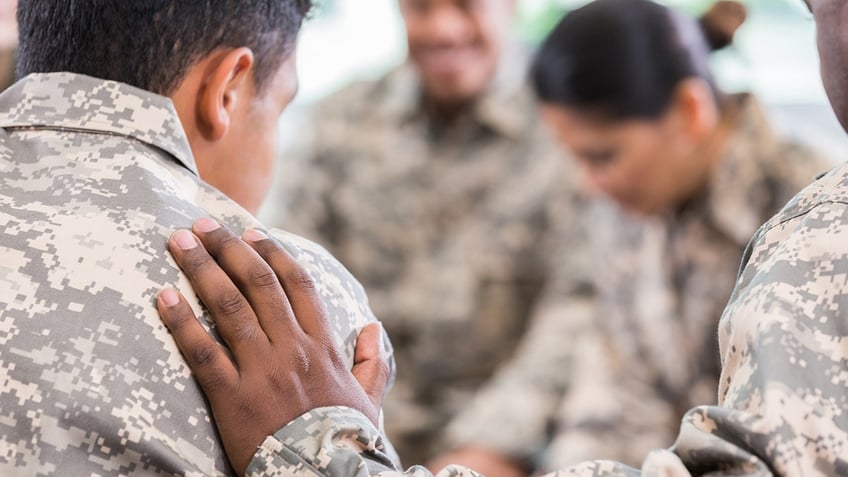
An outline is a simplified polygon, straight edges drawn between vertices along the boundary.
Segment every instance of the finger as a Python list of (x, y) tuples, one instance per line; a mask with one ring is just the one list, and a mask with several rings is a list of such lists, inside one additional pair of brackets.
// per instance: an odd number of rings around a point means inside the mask
[(262, 344), (268, 342), (249, 304), (240, 291), (200, 243), (195, 235), (186, 230), (179, 230), (172, 235), (169, 241), (169, 247), (176, 261), (189, 278), (199, 298), (205, 305), (221, 336), (231, 349), (235, 359), (239, 366), (246, 364), (252, 359), (259, 360), (258, 354), (263, 350)]
[(171, 333), (177, 345), (201, 387), (211, 400), (216, 400), (219, 395), (226, 396), (230, 395), (230, 391), (236, 387), (238, 380), (238, 374), (234, 365), (224, 350), (207, 332), (199, 322), (191, 308), (180, 293), (172, 289), (166, 289), (161, 291), (157, 299), (157, 307), (161, 318)]
[(382, 339), (382, 326), (377, 323), (371, 323), (361, 331), (356, 344), (352, 373), (376, 409), (381, 408), (389, 378), (389, 366), (387, 358), (383, 352)]
[(295, 316), (288, 298), (273, 269), (249, 244), (231, 232), (228, 228), (209, 218), (197, 220), (193, 228), (203, 245), (216, 260), (219, 265), (246, 298), (252, 309), (258, 325), (272, 341), (291, 334), (296, 325)]
[(255, 229), (250, 229), (244, 235), (245, 239), (273, 269), (286, 293), (297, 321), (304, 332), (316, 338), (326, 339), (331, 336), (330, 328), (322, 302), (318, 296), (315, 282), (308, 273), (283, 247), (260, 231)]

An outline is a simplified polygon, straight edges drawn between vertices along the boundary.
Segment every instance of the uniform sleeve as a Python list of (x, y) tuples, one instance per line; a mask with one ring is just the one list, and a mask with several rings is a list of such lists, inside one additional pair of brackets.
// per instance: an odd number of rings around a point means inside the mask
[[(364, 415), (352, 409), (339, 407), (328, 407), (314, 410), (293, 421), (274, 435), (267, 438), (258, 449), (247, 469), (246, 476), (253, 477), (286, 476), (348, 476), (352, 477), (385, 476), (433, 477), (425, 467), (415, 466), (405, 471), (398, 469), (387, 453), (384, 438)], [(436, 474), (436, 477), (474, 477), (479, 475), (465, 467), (449, 466)]]
[[(608, 461), (590, 461), (555, 473), (562, 477), (647, 475), (678, 476), (700, 475), (721, 476), (741, 475), (772, 476), (842, 475), (848, 472), (848, 462), (843, 458), (848, 444), (848, 402), (846, 364), (848, 360), (848, 321), (844, 311), (848, 305), (848, 246), (843, 238), (848, 234), (848, 205), (830, 203), (762, 231), (746, 254), (748, 259), (730, 303), (722, 319), (720, 338), (724, 366), (718, 406), (694, 408), (685, 415), (676, 443), (669, 449), (655, 451), (647, 455), (639, 471)], [(402, 473), (380, 454), (380, 436), (364, 418), (348, 410), (331, 408), (308, 413), (265, 441), (250, 466), (250, 475), (259, 476), (301, 472), (328, 476), (371, 475), (430, 475), (418, 467)], [(447, 468), (438, 475), (461, 475), (468, 470)]]

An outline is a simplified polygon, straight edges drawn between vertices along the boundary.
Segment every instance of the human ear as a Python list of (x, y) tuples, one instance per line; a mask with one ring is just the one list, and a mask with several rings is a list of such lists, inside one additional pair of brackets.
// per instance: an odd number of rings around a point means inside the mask
[(253, 90), (252, 74), (255, 63), (253, 52), (248, 48), (243, 47), (224, 51), (209, 61), (204, 72), (200, 93), (197, 98), (196, 111), (199, 131), (209, 141), (216, 141), (224, 137), (230, 127), (234, 115), (242, 104), (250, 100)]
[(712, 89), (707, 82), (699, 78), (691, 78), (682, 81), (677, 87), (674, 94), (669, 112), (675, 122), (676, 130), (686, 138), (696, 142), (701, 140), (707, 136), (718, 126), (719, 116), (717, 101)]

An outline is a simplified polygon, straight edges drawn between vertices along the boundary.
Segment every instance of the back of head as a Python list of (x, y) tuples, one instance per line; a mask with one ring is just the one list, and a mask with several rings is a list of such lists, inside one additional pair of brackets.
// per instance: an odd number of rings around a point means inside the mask
[(574, 108), (599, 116), (604, 119), (620, 120), (634, 118), (654, 119), (660, 116), (670, 102), (678, 84), (687, 78), (700, 78), (710, 85), (717, 94), (708, 65), (709, 49), (699, 25), (694, 20), (649, 0), (597, 0), (566, 15), (541, 46), (533, 65), (531, 73), (536, 90), (542, 101)]
[(279, 67), (294, 47), (298, 31), (312, 4), (311, 0), (124, 0), (20, 0), (18, 13), (20, 40), (18, 62), (18, 75), (66, 71), (126, 83), (146, 90), (165, 95), (175, 89), (193, 64), (220, 48), (249, 47), (256, 57), (255, 81), (259, 90)]

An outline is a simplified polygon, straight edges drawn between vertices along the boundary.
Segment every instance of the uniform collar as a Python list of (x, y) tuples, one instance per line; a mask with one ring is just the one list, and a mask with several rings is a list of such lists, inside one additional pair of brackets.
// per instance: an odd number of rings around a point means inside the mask
[[(489, 88), (474, 104), (471, 116), (478, 123), (507, 138), (518, 139), (524, 135), (528, 126), (528, 115), (534, 112), (526, 110), (526, 96), (530, 94), (526, 86), (526, 72), (527, 60), (526, 55), (514, 48), (504, 55), (500, 67)], [(407, 62), (387, 77), (386, 111), (401, 123), (426, 118), (420, 80), (413, 66)]]
[(0, 95), (0, 128), (18, 127), (33, 128), (52, 128), (112, 134), (130, 137), (169, 153), (196, 175), (197, 169), (186, 135), (173, 105), (169, 98), (121, 83), (70, 73), (29, 74)]

